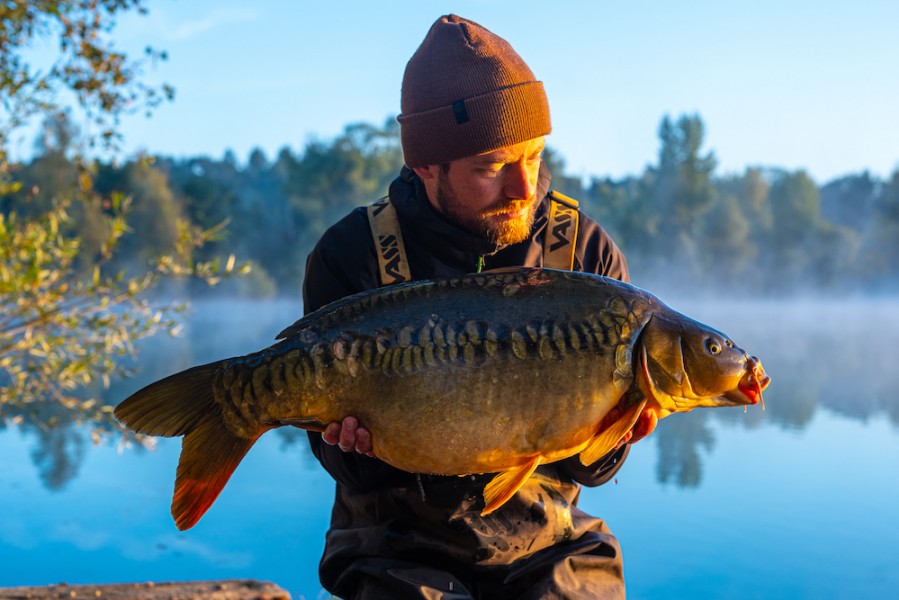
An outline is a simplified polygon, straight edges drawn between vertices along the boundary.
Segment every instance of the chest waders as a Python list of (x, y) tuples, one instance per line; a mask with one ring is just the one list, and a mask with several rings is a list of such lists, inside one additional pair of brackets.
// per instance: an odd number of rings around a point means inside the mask
[[(411, 281), (412, 277), (396, 211), (387, 196), (368, 206), (367, 211), (370, 228), (375, 245), (379, 268), (379, 277), (381, 286)], [(577, 201), (556, 191), (551, 191), (549, 216), (544, 235), (543, 260), (543, 267), (565, 270), (572, 270), (574, 263), (579, 214)]]

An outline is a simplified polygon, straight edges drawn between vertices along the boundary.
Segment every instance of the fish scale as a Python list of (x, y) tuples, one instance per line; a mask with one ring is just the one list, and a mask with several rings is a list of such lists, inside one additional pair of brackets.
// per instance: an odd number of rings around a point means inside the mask
[[(143, 388), (116, 408), (116, 417), (136, 431), (151, 435), (185, 435), (171, 511), (179, 528), (192, 527), (213, 502), (234, 469), (258, 437), (274, 427), (291, 425), (317, 431), (350, 415), (371, 432), (373, 455), (401, 469), (411, 472), (451, 475), (498, 473), (485, 488), (484, 515), (506, 502), (539, 465), (579, 454), (584, 465), (596, 461), (620, 442), (645, 410), (659, 417), (697, 407), (756, 403), (768, 381), (760, 364), (719, 332), (674, 311), (646, 291), (597, 275), (541, 269), (514, 270), (415, 282), (365, 292), (328, 305), (284, 329), (275, 345), (256, 353), (189, 369)], [(711, 337), (724, 350), (721, 356), (704, 356)], [(703, 396), (684, 389), (683, 381), (702, 382)]]

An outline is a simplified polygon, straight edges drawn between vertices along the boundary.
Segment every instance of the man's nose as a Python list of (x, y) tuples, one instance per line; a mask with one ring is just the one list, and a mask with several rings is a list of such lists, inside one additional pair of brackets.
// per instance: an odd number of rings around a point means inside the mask
[(507, 164), (504, 175), (504, 183), (503, 192), (507, 198), (524, 199), (528, 199), (534, 196), (536, 192), (536, 170), (529, 168), (526, 161), (521, 161)]

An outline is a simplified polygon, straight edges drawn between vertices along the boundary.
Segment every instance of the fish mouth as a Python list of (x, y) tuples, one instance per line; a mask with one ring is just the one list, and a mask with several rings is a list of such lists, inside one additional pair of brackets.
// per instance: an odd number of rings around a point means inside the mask
[[(770, 383), (771, 379), (766, 373), (757, 357), (749, 357), (747, 368), (746, 372), (737, 385), (737, 389), (725, 395), (730, 399), (736, 401), (742, 404), (750, 404), (755, 405), (760, 403), (764, 409), (764, 402), (762, 394), (763, 390), (767, 388)], [(739, 402), (741, 398), (743, 401)]]

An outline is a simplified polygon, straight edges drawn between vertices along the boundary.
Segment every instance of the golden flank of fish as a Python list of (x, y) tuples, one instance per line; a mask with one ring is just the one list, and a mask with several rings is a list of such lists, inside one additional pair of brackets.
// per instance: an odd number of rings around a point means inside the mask
[(280, 334), (281, 342), (259, 352), (189, 369), (143, 388), (115, 408), (116, 418), (136, 432), (159, 436), (184, 436), (171, 511), (180, 530), (192, 527), (210, 507), (247, 451), (264, 432), (286, 424), (320, 432), (327, 424), (351, 415), (371, 431), (374, 456), (408, 472), (451, 475), (498, 473), (484, 489), (484, 515), (498, 508), (515, 493), (538, 465), (579, 454), (583, 464), (591, 464), (615, 447), (645, 409), (659, 418), (700, 407), (756, 405), (769, 381), (759, 361), (736, 346), (727, 336), (669, 308), (654, 296), (628, 284), (596, 275), (543, 269), (514, 269), (447, 279), (420, 281), (369, 291), (332, 303), (302, 318)]

